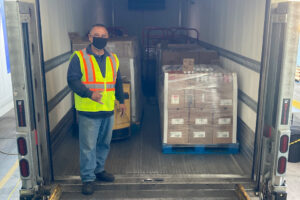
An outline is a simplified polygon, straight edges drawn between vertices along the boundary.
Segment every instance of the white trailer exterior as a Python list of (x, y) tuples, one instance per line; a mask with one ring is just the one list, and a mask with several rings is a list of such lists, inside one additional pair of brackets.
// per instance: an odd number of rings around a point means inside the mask
[[(99, 194), (106, 198), (173, 198), (240, 199), (233, 196), (236, 185), (242, 184), (253, 198), (268, 199), (286, 199), (285, 167), (288, 149), (284, 150), (282, 146), (287, 139), (289, 141), (290, 113), (297, 53), (300, 22), (300, 2), (293, 1), (280, 3), (270, 0), (165, 0), (166, 9), (158, 11), (128, 11), (127, 0), (5, 0), (5, 7), (14, 100), (17, 119), (17, 137), (26, 140), (27, 146), (26, 155), (19, 154), (22, 178), (21, 198), (28, 199), (40, 195), (49, 195), (47, 191), (54, 185), (61, 184), (64, 192), (62, 197), (66, 199), (81, 199), (75, 195), (78, 190), (79, 177), (77, 171), (62, 166), (64, 161), (68, 162), (73, 161), (59, 156), (65, 152), (67, 157), (75, 157), (71, 150), (63, 146), (67, 136), (75, 122), (72, 93), (68, 87), (66, 77), (69, 58), (71, 54), (71, 45), (68, 32), (77, 32), (84, 36), (92, 24), (99, 23), (110, 25), (127, 27), (130, 35), (140, 35), (144, 26), (160, 26), (165, 27), (180, 26), (196, 28), (200, 33), (199, 44), (207, 48), (217, 50), (223, 67), (238, 74), (238, 137), (241, 147), (240, 155), (224, 157), (217, 156), (198, 158), (191, 157), (175, 159), (161, 157), (157, 154), (145, 153), (153, 163), (144, 161), (144, 165), (128, 159), (128, 168), (122, 156), (133, 156), (132, 160), (137, 160), (132, 153), (119, 154), (116, 150), (112, 149), (112, 157), (108, 165), (122, 164), (124, 168), (111, 167), (120, 181), (110, 185), (99, 185)], [(172, 166), (172, 169), (164, 170), (160, 162)], [(176, 163), (184, 160), (185, 167), (176, 166)], [(203, 164), (208, 170), (192, 167)], [(151, 120), (153, 116), (145, 116), (144, 123)], [(141, 130), (146, 133), (151, 125)], [(144, 144), (138, 138), (135, 143)], [(28, 165), (28, 176), (23, 176), (26, 171)], [(70, 164), (77, 165), (77, 160), (73, 159), (74, 163)], [(119, 163), (112, 161), (120, 159)]]

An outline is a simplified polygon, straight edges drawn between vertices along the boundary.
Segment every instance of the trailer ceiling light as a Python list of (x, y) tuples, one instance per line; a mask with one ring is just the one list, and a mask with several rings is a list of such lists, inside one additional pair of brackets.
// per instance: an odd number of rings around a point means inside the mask
[(17, 140), (18, 147), (18, 151), (20, 155), (25, 156), (27, 153), (27, 146), (26, 141), (24, 137), (19, 137)]

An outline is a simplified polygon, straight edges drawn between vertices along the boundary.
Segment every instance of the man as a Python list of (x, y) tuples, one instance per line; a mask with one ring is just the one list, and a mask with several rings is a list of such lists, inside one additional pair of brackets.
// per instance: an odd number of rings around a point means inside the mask
[(94, 194), (94, 182), (96, 179), (101, 181), (114, 182), (114, 176), (103, 169), (110, 149), (110, 145), (112, 134), (112, 130), (114, 119), (114, 105), (115, 97), (120, 103), (121, 115), (125, 113), (124, 97), (121, 77), (119, 69), (119, 61), (116, 55), (105, 49), (109, 35), (105, 26), (101, 24), (93, 25), (89, 33), (89, 40), (91, 44), (85, 49), (79, 51), (75, 51), (71, 57), (67, 77), (69, 87), (74, 91), (75, 107), (78, 112), (79, 130), (80, 158), (80, 174), (83, 184), (82, 189), (82, 193), (86, 195)]

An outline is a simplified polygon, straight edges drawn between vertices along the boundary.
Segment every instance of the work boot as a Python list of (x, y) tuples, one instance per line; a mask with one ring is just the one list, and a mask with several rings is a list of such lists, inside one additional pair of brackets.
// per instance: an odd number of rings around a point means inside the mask
[(97, 179), (97, 180), (101, 181), (110, 182), (114, 182), (115, 178), (113, 175), (113, 174), (108, 173), (105, 171), (95, 174)]
[(91, 181), (87, 182), (83, 182), (82, 189), (82, 194), (87, 195), (91, 195), (93, 194), (95, 189), (94, 188), (94, 183), (95, 185), (94, 181)]

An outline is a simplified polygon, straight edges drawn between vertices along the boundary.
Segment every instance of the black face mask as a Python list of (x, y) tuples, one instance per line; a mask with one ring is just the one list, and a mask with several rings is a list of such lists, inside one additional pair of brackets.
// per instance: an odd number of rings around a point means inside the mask
[(94, 47), (100, 50), (105, 48), (106, 45), (108, 40), (107, 38), (95, 37), (93, 37), (93, 43), (92, 43)]

